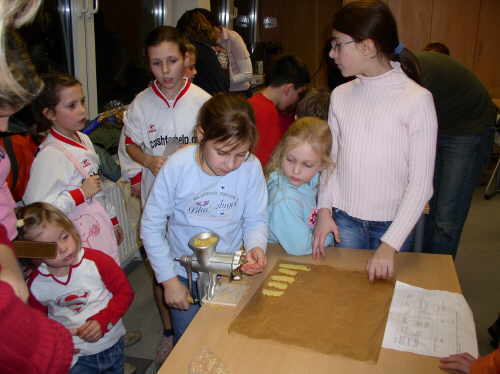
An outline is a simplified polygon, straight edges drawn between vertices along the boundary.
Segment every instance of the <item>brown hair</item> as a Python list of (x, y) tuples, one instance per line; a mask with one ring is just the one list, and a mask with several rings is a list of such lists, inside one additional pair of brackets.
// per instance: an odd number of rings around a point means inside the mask
[(277, 87), (287, 84), (292, 83), (295, 89), (302, 87), (310, 83), (310, 75), (306, 64), (294, 55), (281, 55), (275, 57), (266, 75), (266, 86)]
[(48, 109), (54, 111), (60, 100), (59, 94), (62, 89), (82, 84), (75, 78), (65, 73), (49, 73), (42, 76), (45, 86), (40, 95), (33, 101), (32, 108), (33, 114), (38, 126), (38, 131), (44, 131), (52, 127), (52, 123), (43, 113), (44, 109)]
[(180, 52), (184, 59), (187, 49), (187, 41), (177, 29), (171, 26), (159, 26), (151, 31), (148, 35), (145, 41), (145, 55), (148, 60), (149, 58), (148, 48), (156, 46), (164, 42), (171, 42), (177, 44)]
[(283, 159), (289, 151), (305, 143), (309, 144), (320, 157), (323, 166), (328, 167), (333, 166), (333, 162), (330, 157), (332, 142), (332, 136), (329, 128), (327, 122), (316, 117), (302, 117), (294, 122), (285, 133), (279, 144), (273, 153), (271, 159), (266, 168), (266, 176), (268, 177), (273, 171), (280, 170)]
[(201, 108), (198, 115), (198, 128), (203, 132), (203, 137), (199, 144), (202, 148), (207, 141), (212, 140), (219, 142), (234, 141), (235, 147), (240, 144), (246, 143), (250, 143), (250, 150), (253, 151), (257, 142), (257, 131), (255, 123), (255, 117), (253, 109), (249, 103), (243, 98), (238, 95), (222, 94), (217, 94), (205, 103)]
[(296, 114), (297, 118), (305, 117), (308, 116), (317, 117), (323, 120), (327, 121), (328, 117), (330, 98), (330, 94), (326, 89), (322, 89), (310, 88), (306, 93), (302, 99), (297, 103)]
[(213, 26), (212, 25), (203, 14), (195, 9), (193, 9), (185, 12), (178, 21), (176, 27), (183, 35), (191, 41), (203, 42), (213, 46), (217, 41)]
[(24, 220), (23, 225), (18, 230), (18, 238), (25, 240), (35, 240), (35, 235), (34, 231), (40, 231), (36, 229), (43, 229), (48, 224), (52, 224), (62, 228), (72, 236), (77, 244), (77, 247), (81, 247), (81, 240), (78, 232), (73, 223), (64, 213), (54, 206), (50, 204), (42, 202), (36, 202), (23, 207), (16, 208), (16, 215), (18, 220)]
[(432, 51), (440, 53), (447, 55), (450, 55), (450, 51), (448, 47), (444, 44), (439, 42), (431, 42), (425, 46), (423, 50), (426, 51)]
[(379, 53), (389, 60), (400, 61), (402, 70), (417, 83), (421, 83), (420, 68), (417, 59), (408, 49), (404, 48), (397, 54), (396, 49), (400, 44), (396, 21), (389, 7), (383, 2), (379, 0), (360, 0), (351, 2), (344, 6), (335, 14), (332, 25), (333, 29), (348, 35), (352, 37), (357, 43), (370, 38), (374, 43)]
[(196, 58), (196, 48), (192, 43), (188, 42), (186, 44), (186, 53), (191, 54), (193, 54)]

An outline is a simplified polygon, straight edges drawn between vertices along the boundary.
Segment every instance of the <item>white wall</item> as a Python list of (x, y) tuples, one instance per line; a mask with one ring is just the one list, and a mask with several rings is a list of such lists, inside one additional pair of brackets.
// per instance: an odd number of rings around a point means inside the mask
[(168, 25), (175, 26), (179, 18), (183, 15), (185, 11), (195, 8), (205, 8), (210, 10), (210, 0), (165, 0), (165, 2), (167, 9), (166, 24)]

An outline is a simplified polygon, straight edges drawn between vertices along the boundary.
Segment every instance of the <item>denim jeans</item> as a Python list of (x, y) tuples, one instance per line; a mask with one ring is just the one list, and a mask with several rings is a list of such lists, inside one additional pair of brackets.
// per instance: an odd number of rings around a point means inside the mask
[(124, 343), (122, 337), (118, 342), (109, 348), (96, 354), (79, 357), (77, 362), (71, 369), (70, 374), (123, 374), (124, 370)]
[(490, 128), (483, 135), (469, 136), (438, 136), (434, 180), (434, 193), (430, 203), (430, 215), (426, 218), (424, 252), (432, 253), (456, 255), (462, 231), (471, 203), (474, 190), (478, 183), (483, 165), (488, 159), (494, 139), (494, 128)]
[[(333, 217), (339, 229), (341, 241), (336, 245), (343, 248), (364, 249), (376, 250), (381, 243), (381, 238), (387, 230), (392, 221), (369, 221), (356, 218), (339, 209), (335, 208), (333, 210)], [(399, 252), (408, 252), (413, 250), (414, 232), (412, 231), (404, 243)]]
[[(169, 308), (170, 312), (172, 327), (174, 338), (174, 344), (176, 344), (193, 319), (200, 308), (200, 304), (190, 304), (190, 308), (187, 310), (182, 310), (173, 308)], [(192, 295), (193, 299), (198, 298), (198, 291), (196, 281), (193, 281), (192, 288), (193, 286)], [(178, 276), (178, 279), (188, 288), (188, 281), (185, 277)]]

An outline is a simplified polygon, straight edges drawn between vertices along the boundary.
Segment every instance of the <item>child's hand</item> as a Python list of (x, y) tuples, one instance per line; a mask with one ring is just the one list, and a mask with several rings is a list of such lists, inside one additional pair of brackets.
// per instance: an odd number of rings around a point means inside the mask
[(83, 191), (86, 198), (87, 200), (96, 194), (101, 191), (101, 183), (100, 178), (98, 175), (94, 175), (89, 177), (84, 180), (81, 186), (81, 188)]
[(249, 275), (253, 275), (262, 272), (267, 264), (267, 258), (262, 248), (258, 247), (254, 247), (247, 253), (246, 257), (247, 263), (242, 266), (241, 269), (243, 272)]
[(156, 176), (159, 172), (162, 166), (166, 160), (166, 157), (162, 156), (149, 156), (147, 164), (145, 166)]
[(164, 300), (167, 305), (173, 308), (183, 310), (188, 310), (190, 306), (189, 300), (190, 296), (188, 289), (181, 283), (177, 277), (174, 277), (162, 283), (164, 288)]
[(468, 353), (461, 353), (459, 354), (451, 355), (451, 356), (440, 359), (440, 363), (439, 367), (443, 370), (447, 372), (456, 374), (457, 373), (469, 374), (471, 366), (476, 359)]
[(394, 248), (383, 242), (382, 242), (371, 258), (368, 260), (367, 267), (368, 274), (370, 282), (372, 282), (377, 279), (388, 279), (392, 277), (394, 273), (394, 254), (396, 251)]
[(130, 188), (131, 196), (138, 198), (142, 197), (141, 196), (141, 183), (137, 183), (132, 185), (131, 186)]
[(327, 236), (331, 231), (334, 235), (334, 240), (339, 243), (340, 239), (340, 236), (338, 228), (335, 222), (332, 217), (330, 210), (326, 208), (321, 208), (318, 212), (318, 219), (315, 226), (313, 240), (312, 256), (315, 260), (321, 257), (326, 255), (324, 244)]
[(73, 335), (77, 335), (83, 340), (90, 342), (95, 342), (99, 340), (103, 335), (100, 325), (96, 320), (87, 320), (82, 326), (75, 330), (72, 329)]
[(119, 246), (122, 242), (124, 238), (124, 234), (122, 229), (120, 225), (119, 224), (114, 226), (114, 232), (117, 242), (117, 243)]

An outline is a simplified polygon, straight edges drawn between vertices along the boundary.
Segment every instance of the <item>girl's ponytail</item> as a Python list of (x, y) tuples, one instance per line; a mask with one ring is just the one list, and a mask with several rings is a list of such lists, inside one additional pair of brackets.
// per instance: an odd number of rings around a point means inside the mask
[(402, 69), (408, 77), (409, 77), (417, 83), (420, 84), (422, 83), (421, 72), (421, 68), (417, 58), (409, 49), (403, 48), (401, 52), (398, 54), (395, 53), (395, 57), (391, 60), (399, 61)]

